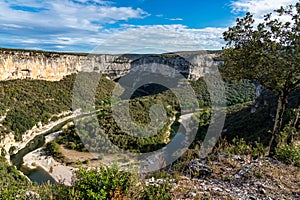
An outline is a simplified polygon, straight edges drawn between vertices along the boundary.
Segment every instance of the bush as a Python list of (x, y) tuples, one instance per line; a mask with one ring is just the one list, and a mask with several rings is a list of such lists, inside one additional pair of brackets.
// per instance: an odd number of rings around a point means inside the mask
[(263, 144), (259, 142), (259, 140), (254, 143), (254, 145), (248, 144), (246, 142), (243, 138), (237, 139), (239, 138), (234, 138), (231, 144), (227, 144), (227, 142), (224, 148), (223, 146), (223, 151), (227, 152), (225, 153), (240, 155), (250, 155), (254, 157), (261, 157), (265, 155), (266, 149), (263, 145)]
[(275, 158), (285, 163), (290, 165), (294, 165), (298, 167), (300, 167), (300, 148), (296, 146), (290, 145), (283, 145), (283, 146), (276, 148), (275, 153)]
[(21, 174), (15, 167), (16, 166), (11, 166), (6, 160), (4, 157), (0, 157), (0, 199), (11, 200), (16, 199), (20, 199), (22, 198), (17, 198), (18, 196), (20, 197), (24, 196), (29, 187), (31, 187), (31, 183), (23, 176)]
[(117, 196), (121, 197), (121, 196), (125, 194), (132, 183), (133, 177), (129, 172), (121, 171), (116, 167), (111, 167), (111, 168), (104, 166), (100, 166), (100, 167), (89, 170), (86, 168), (81, 168), (75, 172), (75, 179), (74, 188), (76, 192), (80, 199), (98, 200), (103, 199), (110, 199)]
[(59, 150), (59, 145), (54, 141), (50, 141), (52, 142), (47, 143), (45, 149), (46, 154), (50, 156), (52, 156), (56, 158), (60, 158), (58, 159), (62, 158), (62, 155), (60, 151)]
[(9, 154), (12, 155), (17, 148), (15, 147), (17, 146), (11, 146), (9, 150)]
[(145, 185), (143, 191), (143, 198), (141, 199), (148, 200), (156, 199), (163, 200), (167, 200), (171, 199), (171, 195), (170, 190), (171, 192), (171, 186), (168, 181), (169, 180), (164, 180), (162, 183), (158, 184), (153, 184)]

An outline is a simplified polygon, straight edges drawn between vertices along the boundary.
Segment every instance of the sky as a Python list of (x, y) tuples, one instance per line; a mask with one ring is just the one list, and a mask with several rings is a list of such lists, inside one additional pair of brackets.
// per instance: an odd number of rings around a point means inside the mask
[(11, 48), (34, 49), (50, 51), (75, 52), (100, 53), (156, 53), (198, 50), (220, 50), (225, 44), (222, 38), (222, 33), (235, 23), (236, 18), (244, 16), (246, 12), (251, 12), (257, 21), (262, 20), (263, 15), (283, 6), (294, 4), (298, 0), (214, 0), (210, 1), (204, 0), (83, 0), (0, 0), (0, 47)]

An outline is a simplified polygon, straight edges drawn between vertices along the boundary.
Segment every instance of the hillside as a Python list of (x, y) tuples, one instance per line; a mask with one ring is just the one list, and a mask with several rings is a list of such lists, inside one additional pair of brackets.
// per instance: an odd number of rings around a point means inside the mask
[[(5, 140), (24, 142), (30, 147), (32, 141), (27, 139), (36, 129), (74, 114), (72, 103), (73, 88), (79, 68), (84, 65), (79, 62), (97, 58), (99, 65), (112, 66), (101, 79), (95, 91), (95, 114), (97, 121), (84, 120), (84, 125), (88, 128), (89, 134), (79, 135), (72, 121), (58, 131), (58, 135), (38, 149), (37, 160), (31, 162), (30, 168), (36, 168), (42, 157), (46, 163), (55, 158), (55, 165), (81, 170), (72, 173), (74, 181), (68, 186), (64, 185), (64, 179), (58, 184), (47, 184), (35, 185), (27, 179), (2, 156), (0, 174), (8, 174), (0, 177), (0, 198), (5, 199), (110, 199), (198, 199), (263, 199), (279, 197), (293, 199), (299, 198), (300, 192), (299, 178), (300, 148), (287, 146), (278, 149), (275, 159), (263, 157), (270, 138), (276, 107), (276, 97), (268, 90), (263, 91), (257, 99), (257, 85), (248, 79), (238, 82), (226, 79), (225, 84), (227, 115), (221, 137), (210, 155), (204, 159), (199, 158), (199, 151), (211, 120), (211, 102), (204, 76), (209, 70), (192, 64), (184, 58), (199, 52), (180, 52), (157, 55), (124, 55), (121, 61), (119, 56), (73, 54), (49, 52), (14, 50), (2, 49), (2, 72), (8, 69), (5, 80), (0, 81), (1, 155), (7, 158), (19, 152), (20, 148), (16, 146), (6, 147)], [(123, 76), (131, 68), (152, 62), (161, 64), (165, 63), (177, 70), (188, 80), (197, 98), (199, 109), (193, 113), (192, 122), (198, 126), (197, 134), (186, 153), (166, 167), (156, 172), (145, 174), (142, 180), (136, 173), (125, 172), (117, 168), (101, 165), (105, 161), (104, 154), (109, 154), (115, 161), (129, 157), (114, 156), (115, 150), (107, 146), (96, 126), (99, 123), (106, 137), (120, 149), (135, 153), (145, 153), (163, 148), (178, 135), (179, 119), (182, 112), (178, 100), (171, 89), (157, 84), (149, 84), (145, 87), (140, 87), (130, 98), (130, 114), (133, 121), (143, 127), (150, 123), (149, 111), (152, 105), (161, 104), (166, 111), (167, 120), (160, 132), (152, 137), (139, 138), (128, 134), (120, 128), (112, 115), (111, 98), (113, 90), (118, 83), (118, 77)], [(293, 111), (299, 104), (299, 91), (289, 95), (289, 102), (284, 120), (289, 123), (293, 118)], [(219, 65), (220, 61), (214, 51), (209, 54), (192, 57), (198, 62), (203, 63), (207, 58)], [(87, 156), (88, 150), (98, 156)], [(57, 169), (48, 167), (48, 174)], [(8, 178), (11, 187), (6, 187)], [(81, 84), (89, 86), (88, 81)], [(100, 167), (94, 170), (92, 166)], [(92, 168), (91, 172), (85, 168)]]

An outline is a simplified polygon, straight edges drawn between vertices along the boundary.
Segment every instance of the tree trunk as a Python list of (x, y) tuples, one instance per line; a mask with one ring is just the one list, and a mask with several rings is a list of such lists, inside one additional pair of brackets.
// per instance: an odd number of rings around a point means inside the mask
[(295, 114), (294, 118), (293, 118), (289, 128), (289, 133), (287, 143), (288, 144), (292, 145), (294, 143), (294, 139), (296, 130), (296, 125), (299, 119), (300, 111), (300, 104), (296, 110), (295, 108)]
[(280, 133), (282, 126), (283, 117), (285, 110), (287, 102), (287, 96), (285, 95), (281, 95), (283, 96), (279, 96), (278, 101), (277, 109), (276, 114), (275, 123), (274, 125), (271, 139), (269, 143), (269, 148), (267, 154), (272, 157), (273, 155), (274, 157), (276, 147), (279, 145)]

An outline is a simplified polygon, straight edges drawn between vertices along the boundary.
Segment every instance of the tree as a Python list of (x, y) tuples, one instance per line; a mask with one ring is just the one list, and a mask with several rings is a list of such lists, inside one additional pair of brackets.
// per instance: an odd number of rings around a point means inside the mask
[(275, 121), (269, 146), (269, 155), (272, 156), (279, 144), (280, 134), (282, 126), (283, 116), (287, 103), (287, 98), (290, 93), (300, 88), (300, 69), (299, 67), (300, 61), (300, 4), (299, 2), (294, 5), (286, 7), (282, 7), (272, 13), (266, 14), (263, 21), (254, 28), (255, 22), (252, 15), (248, 12), (244, 18), (237, 18), (235, 26), (231, 27), (223, 34), (223, 38), (227, 43), (223, 50), (224, 63), (221, 70), (228, 77), (236, 79), (246, 79), (255, 80), (265, 87), (273, 92), (278, 98), (278, 103)]

